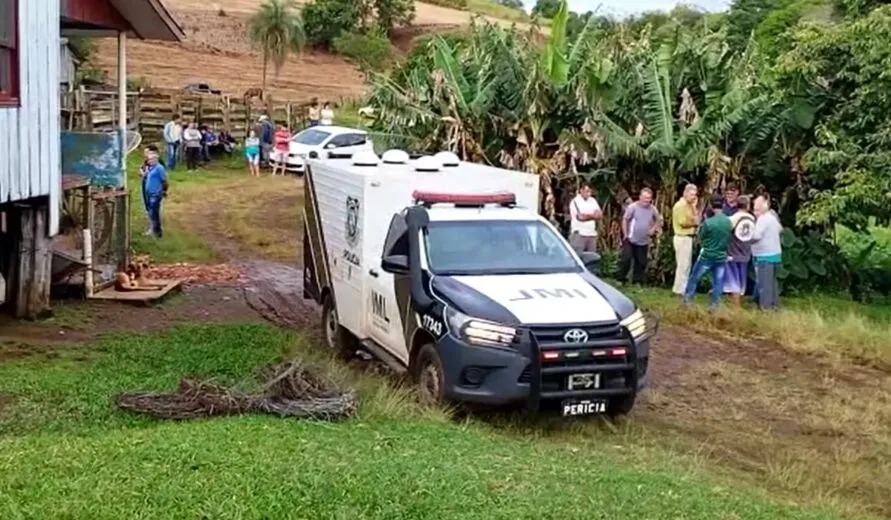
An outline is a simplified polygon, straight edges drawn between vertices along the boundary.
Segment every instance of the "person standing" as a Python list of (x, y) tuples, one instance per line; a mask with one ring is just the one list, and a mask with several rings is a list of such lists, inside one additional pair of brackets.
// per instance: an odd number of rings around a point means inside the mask
[(147, 158), (148, 168), (145, 177), (145, 192), (148, 198), (148, 203), (147, 207), (151, 229), (151, 234), (157, 238), (161, 238), (163, 234), (161, 220), (161, 206), (163, 199), (167, 196), (168, 186), (166, 169), (160, 163), (156, 152), (151, 151), (146, 154)]
[(736, 212), (730, 217), (732, 228), (731, 239), (728, 248), (728, 258), (724, 284), (724, 293), (730, 295), (731, 300), (736, 307), (740, 307), (747, 287), (748, 268), (751, 257), (751, 239), (754, 228), (755, 220), (749, 211), (750, 202), (748, 196), (739, 196), (736, 202)]
[(320, 124), (321, 114), (319, 107), (318, 99), (313, 99), (310, 106), (308, 111), (309, 123), (310, 127), (318, 126)]
[(569, 243), (580, 256), (584, 252), (597, 252), (597, 237), (596, 222), (603, 217), (602, 211), (597, 201), (591, 194), (592, 190), (590, 184), (584, 183), (579, 187), (577, 196), (570, 202), (569, 209), (571, 221)]
[(329, 126), (334, 124), (334, 112), (330, 102), (326, 101), (323, 106), (320, 113), (320, 119), (321, 125)]
[(676, 262), (676, 269), (673, 287), (674, 294), (682, 296), (686, 288), (692, 262), (693, 248), (693, 240), (696, 229), (701, 221), (697, 208), (698, 200), (698, 187), (694, 184), (686, 184), (683, 195), (675, 204), (672, 210), (673, 244)]
[(274, 139), (274, 131), (273, 126), (266, 115), (260, 115), (258, 122), (258, 131), (260, 139), (260, 148), (261, 154), (260, 158), (261, 162), (270, 165)]
[(260, 146), (260, 141), (254, 130), (250, 130), (248, 137), (245, 140), (245, 155), (248, 162), (249, 168), (252, 176), (256, 177), (260, 176), (259, 168)]
[(150, 215), (149, 197), (146, 190), (147, 180), (147, 174), (150, 169), (149, 156), (151, 154), (158, 156), (159, 152), (158, 148), (155, 144), (151, 144), (144, 148), (143, 153), (144, 161), (139, 171), (141, 182), (141, 191), (148, 224), (145, 235), (152, 235), (152, 229)]
[(724, 192), (724, 199), (722, 207), (722, 213), (729, 218), (733, 216), (739, 209), (739, 201), (738, 201), (740, 190), (738, 184), (731, 182), (726, 185)]
[(174, 114), (171, 119), (165, 125), (163, 129), (163, 136), (166, 146), (166, 157), (167, 169), (171, 170), (175, 169), (181, 140), (182, 130), (181, 122), (179, 114)]
[(200, 158), (202, 135), (196, 126), (194, 122), (191, 122), (185, 130), (182, 137), (185, 145), (186, 152), (187, 170), (193, 171), (197, 169), (198, 162)]
[(282, 175), (287, 174), (287, 162), (289, 151), (291, 135), (286, 126), (284, 125), (280, 125), (274, 136), (275, 144), (275, 148), (273, 158), (273, 166), (272, 175), (276, 176), (276, 172), (280, 167)]
[(700, 227), (698, 233), (701, 245), (699, 256), (693, 267), (685, 290), (683, 299), (684, 303), (688, 303), (692, 300), (701, 279), (706, 272), (712, 272), (712, 285), (709, 309), (715, 309), (719, 304), (723, 290), (729, 243), (732, 235), (732, 225), (730, 220), (723, 212), (723, 199), (719, 196), (713, 196), (710, 202), (711, 214)]
[(777, 215), (770, 207), (769, 197), (760, 196), (755, 200), (754, 207), (756, 221), (751, 244), (751, 250), (755, 265), (756, 281), (755, 293), (759, 308), (773, 310), (777, 308), (779, 292), (777, 277), (777, 270), (782, 261), (782, 247), (781, 240), (782, 226)]
[(631, 281), (638, 283), (644, 282), (648, 256), (648, 252), (652, 237), (658, 234), (663, 221), (661, 216), (652, 203), (653, 193), (651, 189), (645, 187), (640, 193), (638, 201), (631, 203), (625, 210), (621, 224), (623, 239), (623, 247), (620, 260), (618, 277), (620, 281), (626, 280), (629, 268), (632, 272)]

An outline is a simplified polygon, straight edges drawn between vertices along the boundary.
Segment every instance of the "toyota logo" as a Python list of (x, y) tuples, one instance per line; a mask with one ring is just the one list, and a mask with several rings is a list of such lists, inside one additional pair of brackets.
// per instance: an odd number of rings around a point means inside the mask
[(572, 329), (566, 332), (563, 337), (564, 341), (568, 343), (583, 343), (587, 342), (588, 338), (588, 333), (581, 329)]

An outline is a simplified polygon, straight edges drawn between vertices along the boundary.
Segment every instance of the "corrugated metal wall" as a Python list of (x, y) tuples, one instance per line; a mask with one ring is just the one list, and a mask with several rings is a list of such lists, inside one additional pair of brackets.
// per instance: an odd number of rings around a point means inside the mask
[(60, 0), (20, 0), (18, 4), (19, 14), (19, 40), (20, 94), (21, 103), (19, 108), (0, 108), (0, 203), (21, 200), (41, 196), (50, 196), (50, 235), (57, 233), (61, 185), (61, 158), (59, 116), (59, 74)]

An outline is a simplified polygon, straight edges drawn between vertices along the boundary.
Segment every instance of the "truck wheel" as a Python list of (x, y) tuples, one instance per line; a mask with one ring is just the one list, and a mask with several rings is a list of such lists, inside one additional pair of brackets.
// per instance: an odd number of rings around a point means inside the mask
[(333, 297), (329, 296), (324, 300), (322, 312), (322, 327), (324, 338), (325, 346), (336, 355), (345, 359), (350, 359), (355, 353), (357, 349), (357, 343), (355, 338), (350, 332), (340, 325)]
[(420, 349), (413, 367), (413, 373), (414, 379), (419, 389), (419, 393), (423, 403), (437, 405), (442, 404), (446, 401), (445, 396), (445, 383), (443, 367), (440, 357), (435, 348), (432, 344), (425, 344)]
[(608, 402), (607, 411), (607, 415), (613, 418), (626, 415), (632, 410), (636, 400), (636, 393), (612, 399)]

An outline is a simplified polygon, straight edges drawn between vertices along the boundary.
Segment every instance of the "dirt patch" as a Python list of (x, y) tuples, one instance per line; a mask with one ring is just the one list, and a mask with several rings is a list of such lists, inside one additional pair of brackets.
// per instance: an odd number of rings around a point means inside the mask
[(874, 514), (891, 515), (891, 380), (885, 372), (848, 363), (789, 352), (771, 343), (714, 339), (673, 327), (665, 327), (659, 334), (653, 349), (651, 388), (633, 417), (653, 435), (673, 434), (721, 467), (757, 478), (761, 485), (821, 501), (842, 503)]
[[(91, 340), (109, 333), (135, 333), (165, 330), (176, 323), (194, 322), (227, 323), (263, 320), (245, 301), (243, 290), (239, 287), (213, 286), (206, 285), (185, 288), (182, 294), (171, 296), (166, 302), (150, 307), (138, 307), (121, 303), (98, 301), (54, 303), (56, 317), (40, 322), (23, 322), (5, 318), (0, 325), (0, 360), (33, 355), (51, 355), (54, 350), (71, 348), (80, 342)], [(77, 324), (65, 314), (69, 310), (58, 311), (60, 307), (64, 309), (76, 308)]]

